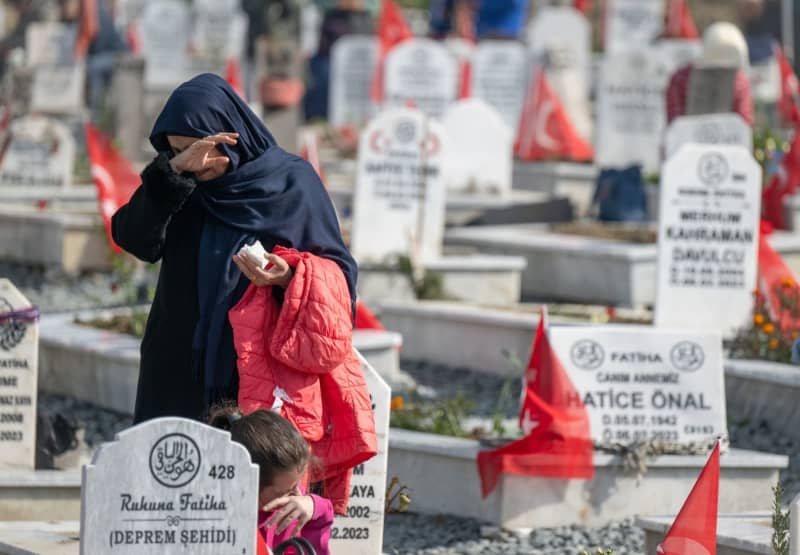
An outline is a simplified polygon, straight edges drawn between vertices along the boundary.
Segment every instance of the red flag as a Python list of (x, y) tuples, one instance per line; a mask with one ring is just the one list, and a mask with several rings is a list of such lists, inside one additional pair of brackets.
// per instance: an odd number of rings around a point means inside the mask
[(785, 197), (794, 194), (800, 182), (800, 126), (795, 132), (789, 151), (785, 153), (778, 170), (772, 177), (762, 193), (762, 214), (764, 219), (777, 229), (786, 229), (783, 204)]
[(132, 54), (140, 55), (142, 52), (142, 42), (140, 33), (138, 23), (134, 21), (129, 24), (127, 28), (126, 37), (129, 48)]
[(576, 161), (587, 161), (592, 159), (594, 155), (592, 146), (582, 138), (573, 125), (557, 94), (550, 85), (543, 69), (539, 68), (534, 74), (521, 117), (515, 147), (515, 152), (519, 158), (529, 161), (543, 160), (553, 158), (563, 158)]
[(665, 28), (664, 32), (665, 38), (690, 39), (698, 39), (699, 35), (691, 13), (690, 9), (686, 0), (669, 0), (667, 6)]
[(324, 184), (325, 182), (325, 178), (319, 152), (318, 138), (316, 134), (312, 132), (306, 132), (301, 137), (301, 157), (310, 163)]
[(384, 331), (385, 328), (380, 321), (368, 308), (363, 302), (357, 301), (356, 306), (355, 329), (363, 329)]
[(241, 77), (240, 65), (237, 59), (232, 57), (227, 60), (225, 70), (225, 79), (227, 82), (242, 99), (247, 100), (245, 95)]
[(459, 93), (458, 95), (459, 99), (466, 99), (472, 97), (471, 88), (472, 71), (470, 59), (462, 59), (459, 63), (459, 77), (460, 81), (459, 88)]
[(786, 58), (781, 46), (777, 42), (774, 46), (774, 55), (779, 66), (781, 79), (781, 95), (778, 104), (779, 111), (784, 121), (796, 125), (800, 124), (800, 86), (796, 75), (792, 67)]
[(592, 5), (591, 0), (574, 0), (574, 8), (586, 15), (591, 11)]
[(90, 123), (86, 123), (85, 130), (87, 149), (91, 165), (91, 171), (98, 193), (99, 210), (103, 221), (109, 243), (115, 252), (121, 252), (119, 246), (114, 243), (111, 234), (111, 218), (116, 211), (128, 201), (138, 187), (141, 181), (138, 175), (124, 156), (118, 152), (109, 139)]
[(769, 243), (767, 239), (769, 232), (763, 228), (770, 227), (762, 225), (760, 237), (758, 256), (758, 290), (765, 301), (766, 307), (772, 321), (776, 323), (782, 331), (800, 329), (800, 319), (793, 318), (791, 310), (782, 310), (780, 291), (788, 293), (797, 290), (797, 280), (793, 271), (786, 263), (780, 255)]
[(393, 0), (383, 0), (380, 14), (377, 24), (377, 32), (379, 44), (378, 55), (370, 91), (371, 99), (377, 103), (383, 102), (383, 69), (386, 57), (391, 49), (402, 42), (414, 37), (405, 20), (402, 13)]
[(256, 555), (270, 555), (271, 553), (267, 547), (265, 542), (263, 538), (259, 532), (257, 532), (257, 550)]
[(99, 22), (97, 10), (96, 0), (80, 0), (80, 12), (78, 28), (78, 34), (74, 49), (75, 56), (83, 59), (86, 55), (90, 44), (96, 35), (99, 29)]
[(526, 389), (520, 415), (520, 424), (526, 436), (496, 450), (479, 452), (477, 461), (483, 497), (488, 496), (495, 488), (502, 473), (565, 479), (575, 478), (591, 480), (594, 476), (593, 451), (588, 415), (579, 395), (551, 346), (547, 334), (547, 315), (544, 309), (534, 340), (532, 353), (526, 374)]
[(720, 443), (718, 442), (704, 468), (663, 541), (657, 548), (657, 555), (716, 555), (718, 507), (718, 496), (720, 473)]

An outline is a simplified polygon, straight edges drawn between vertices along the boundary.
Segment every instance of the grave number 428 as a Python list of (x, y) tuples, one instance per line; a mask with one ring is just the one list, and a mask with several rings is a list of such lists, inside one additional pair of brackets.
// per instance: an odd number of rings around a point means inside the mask
[(235, 478), (235, 466), (229, 465), (212, 465), (211, 469), (209, 472), (209, 477), (220, 480), (229, 480)]

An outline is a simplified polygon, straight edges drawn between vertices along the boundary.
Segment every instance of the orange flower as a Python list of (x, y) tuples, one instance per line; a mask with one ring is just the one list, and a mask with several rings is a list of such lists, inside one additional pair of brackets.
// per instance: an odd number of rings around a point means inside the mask
[(781, 285), (785, 288), (791, 288), (795, 286), (795, 281), (791, 278), (787, 277), (782, 280)]
[(775, 326), (771, 323), (767, 323), (763, 325), (762, 330), (765, 333), (769, 335), (770, 334), (774, 333), (775, 329)]
[(401, 396), (396, 396), (391, 400), (390, 407), (391, 411), (402, 411), (404, 408), (404, 398)]
[(754, 315), (753, 321), (756, 326), (760, 326), (764, 324), (765, 320), (765, 318), (763, 314), (758, 313)]
[(770, 340), (768, 344), (769, 348), (769, 349), (774, 350), (778, 348), (779, 344), (779, 343), (778, 339), (774, 338)]

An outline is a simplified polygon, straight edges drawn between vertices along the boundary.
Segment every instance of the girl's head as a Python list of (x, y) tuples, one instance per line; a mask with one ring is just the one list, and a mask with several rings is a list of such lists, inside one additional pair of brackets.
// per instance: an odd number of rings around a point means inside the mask
[(290, 422), (272, 411), (259, 410), (244, 416), (237, 407), (231, 405), (212, 409), (209, 421), (210, 426), (229, 431), (233, 440), (243, 445), (250, 454), (253, 462), (259, 466), (259, 503), (262, 507), (273, 500), (295, 491), (306, 470), (310, 456), (308, 444)]
[[(199, 75), (177, 87), (171, 94), (156, 121), (150, 135), (150, 142), (156, 151), (171, 154), (186, 149), (194, 140), (224, 132), (234, 132), (239, 134), (236, 145), (217, 145), (218, 153), (231, 159), (227, 172), (235, 172), (249, 162), (259, 157), (277, 143), (264, 124), (223, 78), (206, 72)], [(202, 180), (217, 179), (220, 175), (197, 176)]]

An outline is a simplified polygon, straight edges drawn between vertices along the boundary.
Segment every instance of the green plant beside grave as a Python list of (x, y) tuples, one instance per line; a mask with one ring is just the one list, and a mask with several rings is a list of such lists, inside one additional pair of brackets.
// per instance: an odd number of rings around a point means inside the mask
[(390, 423), (391, 427), (454, 437), (473, 437), (472, 432), (466, 429), (464, 422), (474, 408), (474, 402), (462, 395), (447, 399), (428, 400), (421, 398), (415, 391), (406, 396), (397, 396), (392, 399)]
[(775, 287), (774, 292), (778, 301), (778, 313), (774, 320), (767, 306), (767, 301), (761, 293), (754, 291), (754, 312), (751, 324), (739, 332), (729, 345), (728, 357), (738, 359), (762, 360), (783, 363), (791, 363), (792, 347), (800, 336), (800, 329), (791, 323), (800, 321), (800, 287), (791, 279), (787, 279)]
[(782, 486), (778, 484), (772, 488), (773, 495), (772, 516), (772, 523), (773, 533), (771, 542), (773, 551), (775, 555), (789, 555), (790, 539), (790, 512), (782, 509), (781, 501), (784, 493)]

